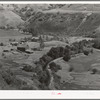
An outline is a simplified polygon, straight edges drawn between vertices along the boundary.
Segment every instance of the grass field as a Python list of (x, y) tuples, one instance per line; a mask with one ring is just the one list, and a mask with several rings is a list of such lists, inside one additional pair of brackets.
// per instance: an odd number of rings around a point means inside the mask
[[(69, 62), (65, 62), (62, 58), (57, 58), (59, 59), (54, 60), (54, 62), (62, 67), (62, 70), (59, 70), (56, 74), (61, 77), (61, 83), (63, 84), (62, 89), (68, 90), (71, 89), (79, 89), (77, 90), (82, 89), (100, 89), (100, 75), (99, 73), (93, 74), (91, 74), (92, 70), (93, 67), (97, 67), (100, 68), (100, 51), (98, 50), (94, 50), (94, 53), (87, 56), (83, 54), (80, 55), (71, 59)], [(69, 72), (69, 68), (72, 67), (73, 67), (73, 71)]]
[(30, 36), (31, 35), (26, 35), (22, 34), (16, 30), (1, 30), (0, 28), (0, 42), (6, 43), (4, 42), (6, 42), (10, 39), (14, 39), (19, 40), (21, 38)]

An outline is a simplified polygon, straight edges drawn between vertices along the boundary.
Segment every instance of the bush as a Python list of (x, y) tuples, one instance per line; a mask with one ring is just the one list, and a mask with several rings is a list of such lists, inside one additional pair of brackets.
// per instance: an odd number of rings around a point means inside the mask
[(12, 84), (14, 81), (14, 77), (13, 73), (9, 70), (5, 71), (2, 71), (2, 76), (8, 85)]
[(63, 60), (68, 62), (71, 58), (71, 55), (69, 54), (65, 54), (65, 57), (64, 55)]
[(40, 42), (40, 48), (41, 50), (44, 49), (45, 45), (43, 40), (41, 41)]
[(49, 64), (51, 70), (55, 72), (57, 72), (57, 71), (62, 69), (60, 66), (53, 62)]
[(97, 69), (92, 69), (92, 74), (95, 74), (97, 71)]
[(93, 47), (97, 49), (100, 49), (100, 39), (98, 38), (97, 38), (92, 41), (93, 43)]
[(87, 56), (89, 55), (89, 51), (85, 51), (87, 50), (83, 51), (84, 55), (88, 55)]
[(48, 70), (45, 70), (45, 72), (44, 70), (39, 78), (39, 82), (42, 84), (46, 84), (44, 85), (47, 86), (50, 84), (50, 80), (51, 78), (50, 74)]
[(36, 72), (38, 76), (39, 75), (43, 72), (43, 70), (42, 66), (40, 62), (37, 62), (36, 66), (37, 66), (35, 69), (35, 74)]
[(5, 29), (5, 26), (0, 26), (0, 29)]
[(49, 62), (53, 60), (50, 56), (46, 55), (43, 55), (40, 59), (40, 61), (42, 65), (43, 69), (45, 69), (45, 67)]
[(69, 72), (71, 72), (75, 69), (73, 67), (70, 67)]
[(24, 70), (28, 72), (33, 72), (34, 71), (34, 67), (33, 67), (29, 65), (25, 64), (25, 66), (24, 64), (22, 70)]
[(4, 46), (4, 44), (2, 43), (0, 43), (0, 46)]
[(58, 58), (63, 56), (65, 51), (63, 50), (66, 50), (62, 47), (52, 47), (47, 54), (49, 56), (53, 58), (54, 59)]
[(90, 52), (93, 54), (93, 48), (91, 48)]
[(47, 54), (49, 56), (53, 58), (54, 59), (56, 59), (58, 55), (57, 53), (58, 53), (56, 48), (52, 47)]

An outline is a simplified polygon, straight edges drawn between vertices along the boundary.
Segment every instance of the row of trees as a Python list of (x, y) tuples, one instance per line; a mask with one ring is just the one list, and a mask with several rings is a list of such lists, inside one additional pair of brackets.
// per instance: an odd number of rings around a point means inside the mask
[[(56, 71), (61, 70), (61, 67), (53, 62), (51, 63), (50, 63), (51, 61), (60, 57), (62, 57), (64, 61), (68, 61), (67, 62), (71, 59), (72, 56), (79, 53), (83, 53), (88, 56), (89, 53), (93, 53), (93, 49), (92, 46), (94, 46), (94, 41), (90, 41), (89, 39), (89, 41), (85, 40), (82, 41), (73, 43), (73, 44), (69, 46), (70, 45), (66, 45), (66, 47), (52, 47), (47, 54), (43, 55), (39, 60), (40, 61), (36, 62), (36, 71), (39, 71), (37, 72), (38, 74), (38, 80), (42, 83), (40, 84), (45, 84), (42, 86), (47, 86), (47, 88), (50, 81), (50, 73), (47, 69), (48, 62), (49, 63), (51, 64), (49, 65), (52, 72), (58, 72)], [(71, 67), (70, 71), (74, 70), (72, 68)]]
[(4, 29), (2, 30), (6, 29), (4, 30), (14, 29), (14, 27), (9, 25), (8, 23), (6, 26), (0, 26), (0, 29)]
[(100, 38), (94, 38), (96, 39), (92, 40), (93, 44), (93, 47), (97, 49), (100, 49)]
[(45, 67), (48, 63), (50, 59), (51, 62), (51, 58), (53, 60), (59, 58), (60, 57), (64, 57), (62, 58), (66, 61), (69, 61), (71, 58), (71, 56), (79, 53), (85, 53), (83, 54), (88, 55), (90, 52), (93, 53), (92, 43), (93, 45), (92, 41), (83, 40), (83, 41), (73, 43), (71, 46), (67, 45), (65, 46), (67, 47), (52, 47), (47, 54), (40, 58), (41, 66), (42, 64), (44, 69)]
[[(52, 47), (47, 54), (43, 55), (36, 64), (37, 68), (36, 66), (36, 71), (38, 71), (38, 79), (43, 87), (41, 88), (46, 87), (48, 87), (48, 85), (50, 81), (50, 73), (47, 69), (48, 62), (49, 63), (51, 64), (49, 65), (52, 72), (53, 73), (59, 71), (57, 70), (61, 70), (61, 67), (55, 63), (54, 62), (50, 63), (51, 61), (60, 57), (62, 57), (64, 61), (68, 61), (67, 62), (71, 59), (71, 57), (76, 54), (82, 53), (87, 56), (90, 54), (88, 53), (93, 53), (93, 47), (96, 48), (100, 49), (100, 43), (99, 39), (96, 39), (92, 40), (83, 40), (79, 42), (75, 42), (71, 45), (70, 46), (68, 45), (65, 47)], [(72, 68), (69, 70), (71, 71), (74, 69)]]

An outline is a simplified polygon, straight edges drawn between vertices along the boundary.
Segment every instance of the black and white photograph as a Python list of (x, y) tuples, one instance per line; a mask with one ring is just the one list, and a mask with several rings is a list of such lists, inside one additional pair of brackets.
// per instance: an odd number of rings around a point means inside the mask
[(100, 90), (100, 4), (61, 4), (47, 4), (43, 3), (37, 4), (6, 4), (0, 3), (0, 90)]

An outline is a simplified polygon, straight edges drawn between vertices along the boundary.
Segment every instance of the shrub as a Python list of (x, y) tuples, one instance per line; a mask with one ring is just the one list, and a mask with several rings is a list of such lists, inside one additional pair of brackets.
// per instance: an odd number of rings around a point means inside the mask
[(12, 84), (14, 81), (14, 76), (12, 72), (10, 71), (12, 70), (8, 70), (6, 71), (2, 71), (2, 76), (8, 85)]
[(0, 46), (4, 46), (4, 44), (2, 43), (0, 43)]
[(43, 49), (45, 46), (43, 39), (41, 37), (40, 44), (40, 49)]
[(49, 56), (53, 58), (54, 59), (58, 58), (58, 53), (57, 48), (53, 47), (52, 47), (47, 54)]
[(9, 41), (10, 42), (13, 40), (10, 38)]
[(75, 69), (73, 67), (70, 67), (69, 72), (71, 72)]
[(59, 58), (57, 57), (62, 57), (63, 56), (65, 51), (63, 50), (66, 50), (62, 47), (52, 47), (47, 54), (49, 56), (53, 58), (54, 59)]
[(49, 62), (53, 60), (50, 56), (46, 55), (43, 55), (40, 59), (40, 61), (42, 65), (43, 69), (45, 69), (45, 67)]
[(65, 56), (63, 58), (64, 61), (69, 61), (71, 59), (71, 55), (69, 54), (65, 54)]
[(46, 70), (45, 71), (44, 70), (39, 78), (39, 82), (42, 84), (45, 84), (45, 86), (48, 86), (50, 82), (51, 77), (49, 72), (50, 71)]
[(95, 74), (97, 71), (97, 69), (92, 69), (92, 74)]
[(57, 72), (57, 71), (62, 69), (59, 64), (58, 66), (57, 64), (53, 62), (49, 64), (51, 70), (55, 72)]
[(24, 64), (22, 70), (24, 70), (28, 72), (33, 72), (34, 71), (34, 67), (33, 67), (29, 65), (25, 64), (25, 66)]
[(93, 43), (93, 47), (97, 49), (100, 49), (100, 39), (98, 38), (97, 38), (92, 41)]
[(59, 47), (59, 57), (63, 57), (65, 48), (61, 47)]
[(88, 55), (87, 56), (89, 55), (89, 51), (85, 51), (87, 50), (83, 51), (84, 55)]
[(36, 66), (38, 67), (35, 68), (35, 72), (38, 74), (36, 75), (40, 75), (41, 74), (43, 70), (42, 66), (40, 62), (37, 62)]
[(71, 50), (70, 46), (67, 45), (64, 49), (64, 56), (66, 54), (70, 54), (70, 50)]
[(0, 26), (0, 29), (5, 29), (5, 26)]
[(93, 53), (93, 48), (89, 51), (92, 53)]

